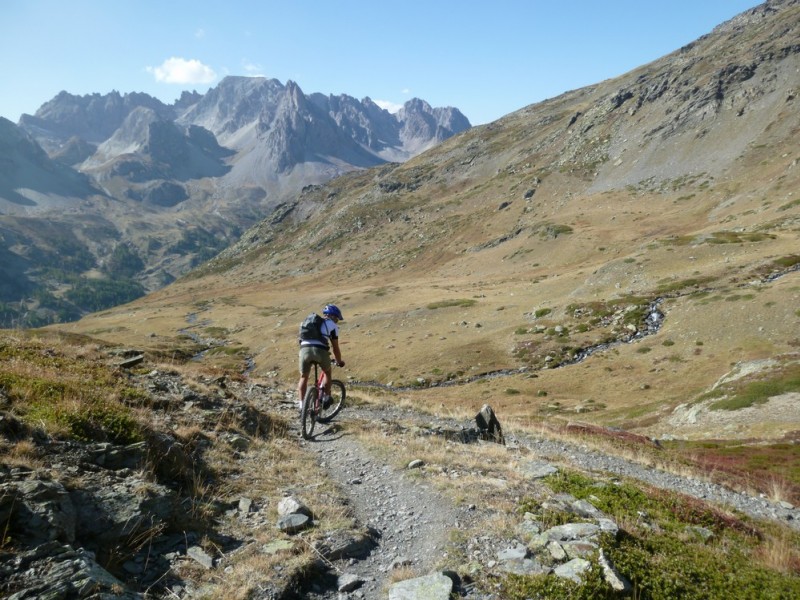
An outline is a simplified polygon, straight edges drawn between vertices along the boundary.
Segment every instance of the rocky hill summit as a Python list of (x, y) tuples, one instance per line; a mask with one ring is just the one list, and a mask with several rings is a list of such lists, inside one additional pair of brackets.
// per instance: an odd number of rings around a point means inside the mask
[[(228, 77), (206, 94), (186, 93), (171, 106), (142, 93), (75, 96), (63, 91), (32, 115), (23, 115), (17, 127), (9, 123), (1, 130), (0, 160), (6, 167), (0, 178), (0, 221), (4, 252), (11, 256), (13, 272), (23, 275), (3, 291), (0, 324), (28, 326), (77, 318), (80, 314), (126, 301), (169, 282), (238, 239), (240, 233), (305, 185), (320, 183), (345, 172), (409, 158), (471, 126), (456, 108), (433, 108), (423, 100), (410, 100), (399, 114), (392, 115), (367, 99), (360, 101), (348, 96), (305, 95), (296, 83), (263, 78)], [(132, 257), (128, 265), (140, 265), (127, 276), (108, 272), (108, 257), (116, 252)], [(81, 254), (86, 258), (77, 265), (64, 265), (59, 256)], [(39, 235), (26, 224), (47, 221), (48, 238)], [(126, 294), (108, 293), (122, 286)]]

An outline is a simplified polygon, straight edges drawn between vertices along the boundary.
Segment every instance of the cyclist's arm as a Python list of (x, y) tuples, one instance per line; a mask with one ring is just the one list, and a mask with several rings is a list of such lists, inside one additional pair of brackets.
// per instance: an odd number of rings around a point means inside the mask
[(331, 344), (334, 356), (339, 366), (344, 366), (344, 362), (341, 357), (341, 352), (339, 347), (338, 338), (331, 338)]

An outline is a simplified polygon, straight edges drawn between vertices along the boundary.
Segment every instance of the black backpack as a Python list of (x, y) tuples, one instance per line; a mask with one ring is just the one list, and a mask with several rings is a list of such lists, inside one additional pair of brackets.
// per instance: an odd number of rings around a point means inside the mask
[(306, 341), (315, 340), (325, 343), (327, 346), (325, 337), (322, 333), (322, 326), (325, 321), (324, 318), (315, 313), (310, 313), (301, 324), (299, 330), (299, 341)]

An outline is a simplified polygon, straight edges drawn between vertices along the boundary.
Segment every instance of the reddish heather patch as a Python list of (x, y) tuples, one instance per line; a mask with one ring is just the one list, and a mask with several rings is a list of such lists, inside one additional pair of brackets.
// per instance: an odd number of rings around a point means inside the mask
[(646, 436), (636, 434), (620, 429), (611, 429), (596, 425), (581, 423), (571, 423), (564, 426), (564, 431), (573, 435), (585, 435), (605, 438), (611, 440), (620, 441), (636, 445), (642, 445), (651, 447), (660, 448), (660, 444), (656, 441)]
[(731, 446), (724, 442), (707, 442), (698, 447), (687, 446), (681, 449), (681, 453), (695, 468), (717, 480), (721, 480), (735, 487), (748, 486), (768, 495), (779, 489), (786, 500), (794, 504), (800, 503), (800, 448), (794, 442), (765, 445), (747, 443)]

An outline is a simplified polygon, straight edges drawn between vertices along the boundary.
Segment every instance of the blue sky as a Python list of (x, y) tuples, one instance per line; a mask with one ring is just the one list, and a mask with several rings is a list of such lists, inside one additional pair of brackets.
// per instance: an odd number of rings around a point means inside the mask
[(400, 2), (353, 0), (256, 1), (112, 0), (1, 0), (0, 5), (0, 115), (16, 123), (23, 112), (31, 114), (62, 90), (76, 95), (143, 92), (172, 104), (185, 89), (204, 93), (227, 75), (268, 76), (284, 83), (293, 79), (304, 92), (367, 97), (390, 109), (416, 96), (435, 106), (456, 106), (475, 124), (487, 123), (525, 106), (621, 74), (676, 50), (741, 12), (760, 3), (756, 0), (467, 0), (404, 0)]

